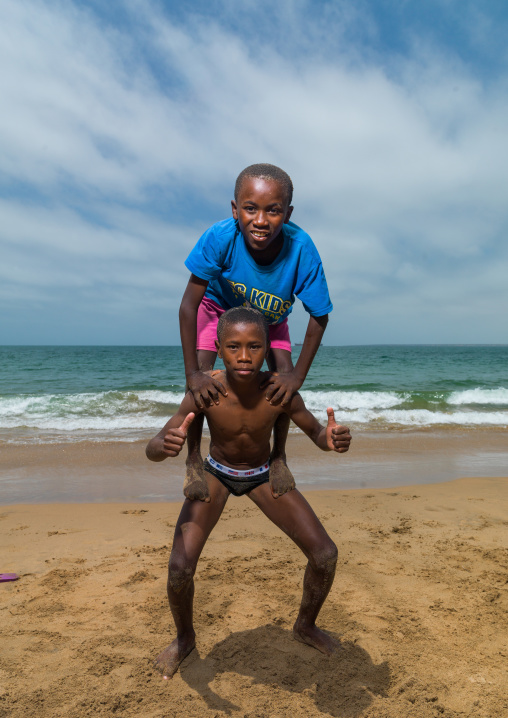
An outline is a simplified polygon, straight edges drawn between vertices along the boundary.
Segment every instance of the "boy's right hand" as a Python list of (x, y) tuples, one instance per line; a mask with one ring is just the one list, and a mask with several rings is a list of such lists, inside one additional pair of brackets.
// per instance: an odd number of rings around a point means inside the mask
[(224, 386), (220, 381), (201, 371), (196, 371), (187, 378), (188, 387), (192, 394), (197, 407), (200, 409), (210, 406), (212, 402), (217, 405), (219, 404), (219, 391), (223, 396), (227, 396), (227, 392)]
[(186, 440), (188, 428), (195, 417), (195, 414), (191, 412), (187, 416), (179, 428), (170, 428), (164, 437), (163, 444), (163, 452), (170, 457), (176, 457), (180, 452)]

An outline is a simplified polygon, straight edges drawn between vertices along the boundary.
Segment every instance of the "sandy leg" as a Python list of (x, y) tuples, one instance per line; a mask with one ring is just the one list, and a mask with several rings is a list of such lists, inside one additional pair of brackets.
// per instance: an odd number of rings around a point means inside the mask
[(340, 642), (316, 626), (315, 622), (322, 605), (330, 589), (334, 579), (336, 563), (336, 554), (330, 550), (329, 558), (319, 559), (319, 552), (317, 564), (313, 567), (309, 562), (305, 571), (303, 593), (299, 614), (293, 628), (293, 634), (295, 639), (315, 648), (326, 655), (331, 655), (341, 648)]
[(250, 492), (249, 497), (263, 512), (267, 517), (294, 541), (308, 559), (308, 563), (304, 575), (302, 599), (298, 616), (293, 628), (294, 638), (315, 648), (326, 655), (331, 655), (340, 648), (340, 642), (330, 636), (316, 626), (316, 619), (334, 581), (338, 553), (335, 545), (307, 501), (298, 490), (291, 491), (274, 502), (267, 484), (263, 484)]
[(276, 498), (294, 489), (295, 487), (295, 481), (293, 476), (286, 463), (285, 457), (281, 456), (272, 457), (270, 462), (269, 483), (272, 495)]
[(157, 656), (154, 663), (154, 667), (167, 679), (172, 677), (176, 672), (181, 662), (191, 653), (195, 646), (195, 634), (190, 634), (187, 636), (176, 639)]
[(200, 450), (204, 417), (201, 413), (196, 417), (189, 427), (187, 435), (188, 455), (186, 461), (186, 476), (184, 481), (183, 492), (185, 497), (192, 501), (196, 500), (201, 501), (210, 502), (210, 495), (207, 481)]
[(186, 498), (192, 500), (196, 500), (210, 502), (210, 495), (206, 478), (206, 473), (203, 466), (203, 462), (201, 456), (197, 454), (191, 454), (186, 461), (186, 476), (184, 481), (183, 492)]
[(282, 414), (276, 420), (273, 431), (273, 446), (270, 458), (270, 465), (269, 484), (273, 498), (277, 498), (295, 489), (295, 481), (293, 476), (286, 463), (286, 455), (285, 451), (290, 422), (289, 416)]
[(221, 515), (229, 495), (228, 490), (213, 476), (205, 472), (208, 478), (207, 491), (211, 498), (208, 502), (186, 500), (183, 505), (177, 522), (168, 567), (167, 595), (178, 637), (158, 655), (153, 666), (161, 672), (164, 678), (172, 678), (181, 663), (195, 647), (195, 633), (193, 623), (194, 576), (199, 557), (208, 537)]

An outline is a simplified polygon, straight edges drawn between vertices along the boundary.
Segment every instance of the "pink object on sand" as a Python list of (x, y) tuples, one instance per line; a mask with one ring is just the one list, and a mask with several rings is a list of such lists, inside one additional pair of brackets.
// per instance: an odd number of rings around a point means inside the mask
[(12, 573), (3, 573), (5, 574), (0, 574), (0, 582), (14, 581), (15, 580), (19, 579), (19, 575)]

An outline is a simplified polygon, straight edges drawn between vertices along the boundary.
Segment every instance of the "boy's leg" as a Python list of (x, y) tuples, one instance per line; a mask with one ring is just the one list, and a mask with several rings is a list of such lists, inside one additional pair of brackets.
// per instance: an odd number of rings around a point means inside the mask
[(154, 666), (167, 678), (172, 677), (183, 659), (192, 651), (195, 645), (195, 634), (193, 624), (194, 575), (199, 557), (207, 539), (220, 517), (229, 495), (228, 490), (214, 477), (206, 472), (206, 477), (209, 481), (208, 491), (210, 496), (209, 503), (185, 500), (176, 526), (172, 549), (169, 561), (167, 591), (169, 603), (177, 631), (177, 638), (156, 658)]
[[(203, 414), (199, 414), (189, 426), (187, 436), (188, 455), (186, 461), (186, 475), (183, 490), (185, 497), (191, 500), (198, 500), (208, 502), (210, 499), (200, 450), (204, 418)], [(217, 356), (216, 352), (207, 350), (197, 350), (198, 365), (201, 371), (212, 371)]]
[[(295, 483), (294, 478), (286, 463), (286, 444), (290, 423), (290, 417), (286, 414), (281, 414), (276, 420), (273, 431), (273, 446), (270, 458), (270, 477), (269, 481), (272, 494), (276, 498), (295, 488)], [(271, 371), (275, 371), (282, 373), (290, 372), (293, 368), (291, 357), (291, 352), (283, 349), (270, 349), (267, 361), (268, 366)]]
[(293, 628), (294, 637), (328, 655), (336, 651), (340, 646), (339, 642), (317, 627), (315, 621), (333, 583), (337, 559), (337, 548), (310, 506), (298, 490), (291, 491), (274, 502), (268, 485), (264, 484), (250, 492), (249, 496), (270, 520), (292, 539), (303, 552), (308, 560), (304, 576), (302, 600), (298, 616)]

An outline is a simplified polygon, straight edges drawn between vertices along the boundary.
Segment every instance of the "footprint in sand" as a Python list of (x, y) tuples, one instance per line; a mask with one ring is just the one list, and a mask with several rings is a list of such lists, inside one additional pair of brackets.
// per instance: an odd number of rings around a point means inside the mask
[(118, 584), (118, 585), (126, 588), (147, 581), (152, 581), (157, 580), (158, 577), (152, 574), (145, 570), (140, 570), (129, 576), (126, 582)]

